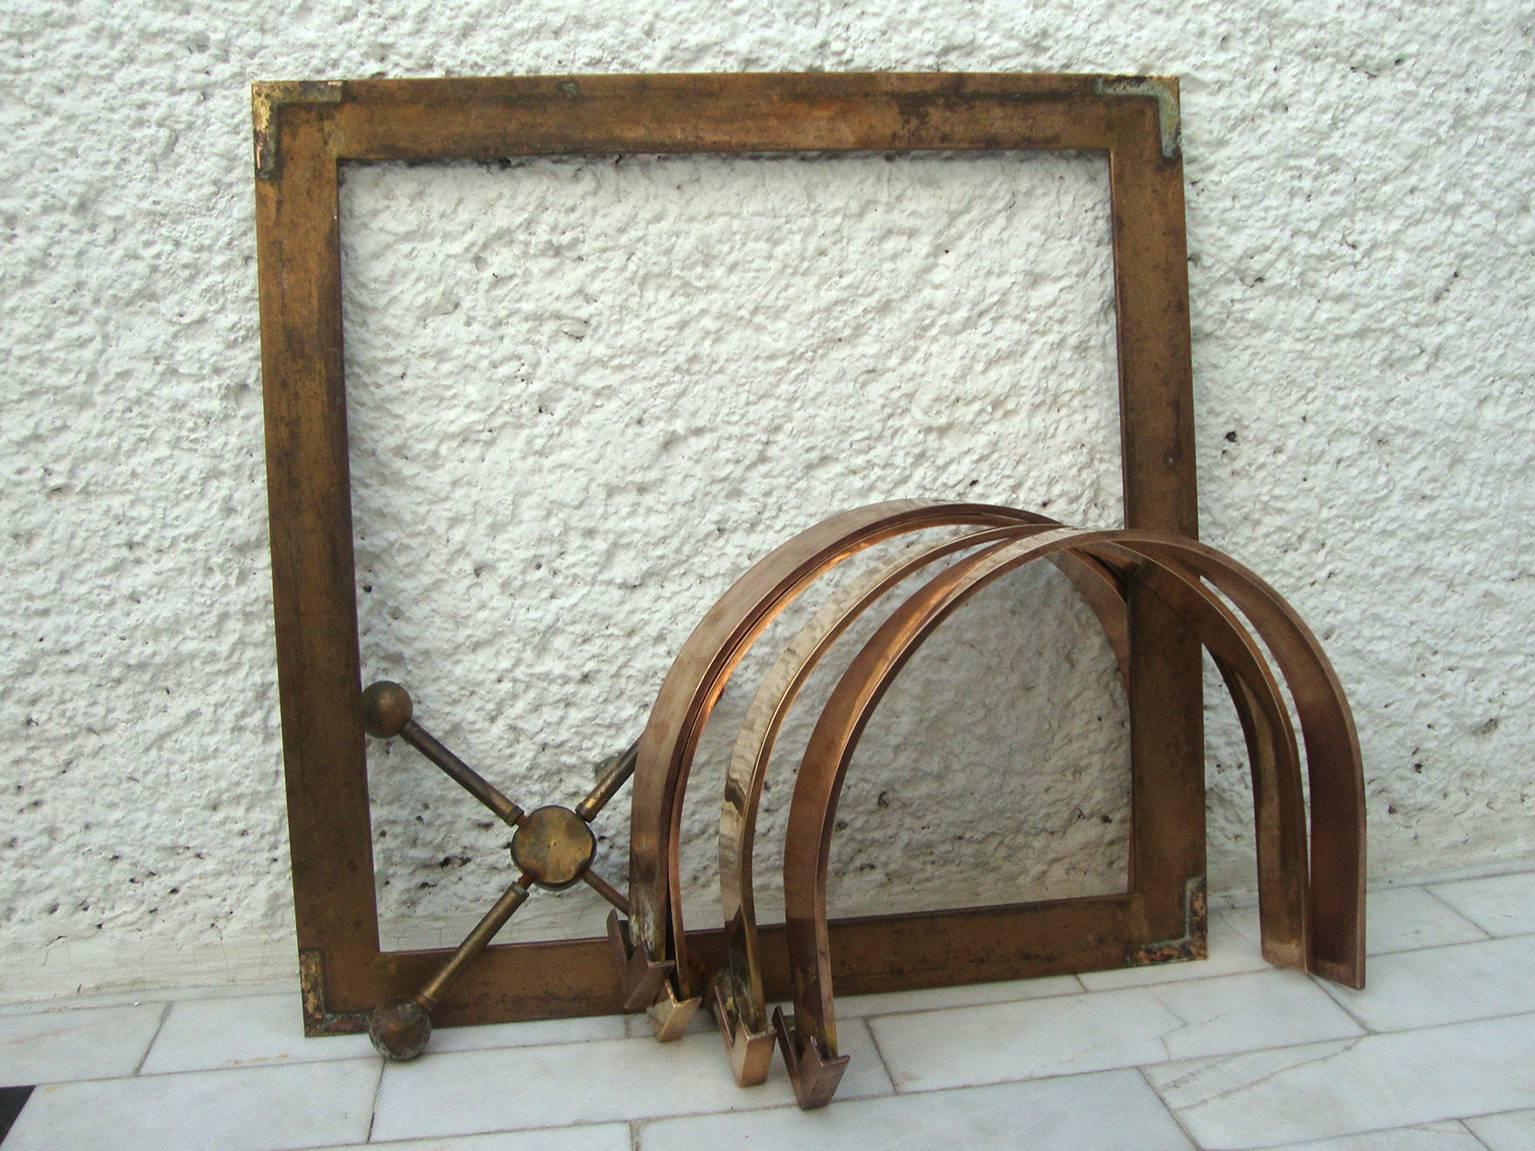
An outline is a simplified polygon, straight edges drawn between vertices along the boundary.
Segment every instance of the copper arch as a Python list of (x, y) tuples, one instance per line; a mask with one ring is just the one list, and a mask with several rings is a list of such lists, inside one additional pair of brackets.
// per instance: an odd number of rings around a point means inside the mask
[[(998, 514), (995, 526), (953, 537), (924, 548), (916, 548), (880, 567), (827, 603), (791, 641), (760, 686), (736, 744), (727, 774), (720, 819), (720, 879), (727, 959), (712, 979), (713, 1006), (739, 1085), (761, 1083), (767, 1073), (774, 1041), (767, 1025), (751, 865), (755, 828), (765, 778), (780, 726), (812, 671), (847, 628), (906, 578), (956, 552), (1051, 529), (1055, 521), (1021, 525), (1015, 516)], [(1069, 553), (1060, 553), (1060, 566), (1100, 621), (1122, 677), (1128, 679), (1130, 662), (1124, 598), (1120, 584), (1101, 563)], [(752, 714), (763, 715), (763, 723), (754, 724)]]
[(1058, 529), (996, 546), (954, 565), (901, 605), (860, 652), (832, 694), (811, 737), (795, 788), (787, 833), (784, 870), (787, 935), (796, 1014), (792, 1032), (779, 1014), (775, 1021), (802, 1107), (828, 1102), (846, 1059), (837, 1055), (826, 908), (826, 882), (836, 804), (848, 762), (873, 709), (905, 662), (948, 614), (987, 583), (1010, 570), (1070, 547), (1137, 556), (1142, 567), (1158, 568), (1218, 611), (1210, 615), (1193, 611), (1185, 621), (1197, 631), (1219, 621), (1216, 631), (1231, 631), (1235, 620), (1203, 578), (1232, 600), (1267, 646), (1292, 692), (1305, 741), (1311, 788), (1311, 873), (1331, 880), (1309, 902), (1308, 967), (1322, 976), (1358, 988), (1364, 981), (1363, 926), (1364, 838), (1363, 785), (1357, 735), (1340, 685), (1318, 642), (1290, 606), (1252, 572), (1214, 550), (1184, 538), (1155, 532)]
[[(1074, 582), (1093, 606), (1114, 650), (1122, 673), (1128, 675), (1127, 637), (1120, 581), (1134, 568), (1151, 593), (1199, 625), (1230, 694), (1244, 733), (1253, 779), (1262, 937), (1264, 956), (1277, 965), (1305, 969), (1307, 864), (1304, 797), (1299, 784), (1299, 755), (1282, 697), (1260, 651), (1224, 604), (1200, 597), (1158, 567), (1143, 565), (1132, 553), (1104, 548), (1101, 565), (1090, 561)], [(726, 962), (713, 977), (714, 1006), (739, 1084), (762, 1082), (771, 1052), (771, 1034), (767, 1026), (750, 858), (760, 797), (779, 727), (815, 666), (850, 624), (906, 576), (957, 550), (1038, 533), (1044, 526), (992, 528), (944, 542), (916, 556), (899, 559), (831, 603), (794, 638), (757, 693), (766, 722), (744, 726), (730, 768), (722, 804), (720, 846), (722, 907), (726, 923)]]
[(668, 969), (664, 987), (684, 999), (692, 992), (692, 974), (688, 969), (678, 866), (678, 833), (687, 780), (699, 736), (728, 679), (757, 637), (812, 581), (858, 551), (894, 536), (933, 527), (1011, 522), (1052, 526), (1054, 522), (1030, 512), (991, 505), (904, 500), (872, 504), (834, 515), (791, 538), (746, 571), (712, 607), (685, 642), (665, 678), (640, 741), (631, 808), (630, 920), (625, 948), (634, 953), (624, 972), (625, 1003), (634, 1007), (650, 988), (640, 978)]

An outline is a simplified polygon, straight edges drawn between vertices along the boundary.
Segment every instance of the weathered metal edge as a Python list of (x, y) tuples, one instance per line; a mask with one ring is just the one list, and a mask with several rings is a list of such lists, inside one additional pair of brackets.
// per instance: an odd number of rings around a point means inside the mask
[(1095, 81), (1094, 88), (1096, 95), (1149, 98), (1157, 102), (1161, 150), (1164, 159), (1173, 160), (1179, 156), (1181, 149), (1181, 109), (1177, 77), (1147, 76), (1100, 78)]
[(299, 949), (299, 975), (305, 1034), (311, 1037), (363, 1033), (368, 1029), (368, 1016), (363, 1013), (332, 1013), (326, 1009), (324, 970), (324, 952), (319, 949)]
[(343, 82), (338, 80), (317, 81), (258, 81), (251, 84), (254, 165), (256, 178), (260, 180), (276, 179), (280, 171), (280, 157), (278, 139), (281, 111), (288, 106), (338, 104), (342, 100)]
[(1208, 957), (1208, 917), (1206, 879), (1202, 876), (1189, 878), (1186, 884), (1184, 900), (1185, 912), (1185, 931), (1181, 937), (1128, 948), (1126, 954), (1126, 967), (1132, 967), (1204, 959)]

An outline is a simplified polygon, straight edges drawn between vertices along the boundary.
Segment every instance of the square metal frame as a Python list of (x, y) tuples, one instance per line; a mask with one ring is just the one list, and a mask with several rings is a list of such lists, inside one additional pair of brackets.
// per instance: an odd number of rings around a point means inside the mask
[[(296, 922), (306, 1030), (311, 1034), (361, 1031), (373, 1006), (412, 995), (450, 952), (383, 952), (379, 940), (364, 740), (342, 345), (339, 165), (347, 161), (432, 161), (602, 153), (784, 153), (1047, 150), (1107, 153), (1111, 199), (1124, 503), (1126, 526), (1198, 535), (1184, 208), (1177, 81), (1158, 77), (997, 74), (803, 74), (781, 73), (262, 82), (252, 86), (263, 377), (276, 644)], [(1171, 612), (1130, 581), (1132, 819), (1129, 886), (1124, 895), (847, 920), (832, 924), (838, 990), (850, 994), (1202, 957), (1205, 952), (1205, 848), (1201, 668), (1198, 644)], [(618, 977), (604, 939), (503, 944), (487, 949), (433, 1015), (443, 1025), (621, 1011)], [(943, 940), (948, 962), (916, 973), (903, 966), (897, 940)], [(778, 934), (764, 931), (769, 995), (788, 987)], [(689, 950), (709, 964), (722, 956), (720, 931), (689, 931)], [(1019, 945), (1018, 912), (1024, 909), (1034, 944)]]

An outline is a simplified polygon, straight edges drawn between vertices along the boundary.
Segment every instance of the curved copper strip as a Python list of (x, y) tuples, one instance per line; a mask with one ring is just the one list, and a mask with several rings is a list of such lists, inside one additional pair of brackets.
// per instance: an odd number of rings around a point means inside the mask
[[(1050, 525), (1008, 523), (955, 537), (897, 558), (829, 601), (791, 641), (759, 687), (733, 752), (721, 804), (720, 873), (727, 961), (713, 980), (714, 1006), (739, 1086), (761, 1083), (767, 1073), (774, 1041), (767, 1025), (751, 864), (756, 822), (765, 778), (779, 730), (809, 676), (843, 633), (872, 606), (913, 574), (955, 552), (1046, 530)], [(1099, 619), (1123, 677), (1129, 677), (1129, 637), (1122, 590), (1116, 579), (1098, 562), (1067, 552), (1059, 554), (1060, 567)]]
[[(721, 889), (726, 928), (727, 963), (714, 977), (714, 1006), (738, 1082), (746, 1086), (763, 1080), (771, 1057), (771, 1032), (767, 1031), (750, 860), (760, 796), (779, 728), (820, 659), (851, 623), (900, 581), (948, 553), (1021, 534), (1013, 527), (976, 532), (895, 562), (828, 603), (788, 645), (759, 688), (732, 757), (721, 814)], [(1263, 952), (1277, 965), (1305, 969), (1307, 868), (1304, 796), (1299, 785), (1299, 756), (1282, 697), (1263, 656), (1239, 620), (1220, 603), (1207, 601), (1158, 568), (1142, 564), (1134, 554), (1105, 548), (1099, 558), (1122, 579), (1134, 568), (1147, 589), (1195, 623), (1196, 630), (1210, 638), (1209, 648), (1231, 694), (1246, 741), (1253, 782)], [(1074, 574), (1073, 583), (1091, 602), (1115, 650), (1122, 674), (1128, 675), (1128, 638), (1121, 587), (1106, 569), (1087, 561)], [(1063, 562), (1072, 551), (1051, 557)]]
[(1366, 834), (1362, 761), (1357, 732), (1343, 688), (1315, 635), (1285, 599), (1256, 573), (1222, 553), (1191, 540), (1155, 532), (1126, 532), (1136, 550), (1173, 570), (1185, 583), (1202, 588), (1201, 577), (1231, 601), (1266, 645), (1291, 693), (1304, 741), (1310, 796), (1310, 842), (1309, 969), (1322, 977), (1355, 989), (1365, 986), (1365, 919)]
[(842, 1060), (837, 1054), (826, 910), (826, 879), (836, 804), (848, 761), (873, 709), (903, 665), (938, 624), (964, 600), (1007, 571), (1065, 548), (1104, 544), (1135, 553), (1214, 605), (1220, 602), (1200, 579), (1207, 578), (1236, 604), (1268, 646), (1290, 686), (1302, 724), (1312, 789), (1312, 873), (1334, 880), (1331, 915), (1318, 914), (1323, 898), (1312, 901), (1313, 971), (1357, 987), (1363, 983), (1363, 788), (1357, 738), (1341, 687), (1315, 639), (1289, 606), (1254, 574), (1214, 550), (1181, 537), (1141, 531), (1096, 532), (1062, 528), (993, 547), (946, 570), (898, 608), (860, 652), (832, 694), (811, 737), (796, 784), (787, 832), (784, 871), (788, 944), (796, 1018), (792, 1035), (779, 1015), (775, 1019), (791, 1072), (832, 1070), (827, 1086), (799, 1093), (802, 1105), (824, 1104), (840, 1075)]
[(1301, 766), (1294, 731), (1278, 685), (1264, 655), (1241, 620), (1219, 600), (1198, 594), (1182, 580), (1153, 565), (1144, 564), (1133, 552), (1101, 545), (1087, 549), (1126, 579), (1133, 570), (1138, 581), (1188, 622), (1210, 652), (1237, 714), (1249, 759), (1253, 798), (1262, 954), (1277, 966), (1309, 969), (1309, 880), (1305, 798), (1301, 783)]
[[(1232, 696), (1247, 744), (1253, 780), (1263, 952), (1272, 963), (1306, 969), (1306, 899), (1307, 877), (1304, 798), (1299, 785), (1299, 755), (1277, 683), (1243, 625), (1222, 604), (1205, 600), (1159, 569), (1142, 564), (1133, 554), (1120, 551), (1100, 556), (1123, 577), (1134, 567), (1144, 586), (1192, 622), (1199, 633), (1210, 637), (1210, 650)], [(768, 693), (762, 724), (744, 729), (732, 765), (722, 817), (721, 882), (727, 921), (727, 966), (715, 974), (715, 1004), (738, 1083), (749, 1086), (765, 1077), (772, 1049), (762, 1049), (772, 1036), (762, 1025), (765, 1013), (749, 863), (751, 836), (774, 737), (797, 692), (828, 646), (872, 600), (846, 598), (805, 628), (786, 649), (787, 665), (770, 672), (761, 690)], [(1007, 531), (972, 534), (961, 545), (970, 546), (1007, 535)], [(1118, 598), (1118, 584), (1105, 578), (1102, 583)], [(920, 565), (902, 565), (908, 572)]]
[(628, 985), (642, 967), (655, 977), (658, 960), (670, 965), (678, 990), (686, 995), (693, 977), (687, 965), (677, 852), (680, 820), (688, 773), (701, 732), (729, 677), (756, 638), (814, 579), (859, 551), (891, 537), (927, 528), (1003, 522), (1054, 523), (1030, 512), (990, 505), (904, 500), (872, 504), (835, 515), (800, 533), (759, 561), (732, 585), (692, 632), (670, 668), (641, 737), (632, 795), (629, 951), (644, 961), (626, 967), (626, 1001), (633, 1001), (638, 991)]

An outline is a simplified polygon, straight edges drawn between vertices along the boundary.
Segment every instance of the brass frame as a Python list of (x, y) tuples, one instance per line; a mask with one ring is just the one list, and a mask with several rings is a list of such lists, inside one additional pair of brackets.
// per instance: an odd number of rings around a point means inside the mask
[[(957, 150), (1071, 150), (1107, 153), (1112, 208), (1125, 512), (1128, 527), (1197, 536), (1184, 213), (1177, 86), (1173, 79), (1066, 75), (868, 74), (699, 75), (267, 82), (253, 86), (257, 230), (274, 606), (295, 906), (306, 1029), (312, 1034), (363, 1030), (374, 1006), (412, 994), (452, 953), (380, 951), (364, 750), (342, 351), (338, 168), (342, 162), (635, 152), (732, 153)], [(1204, 953), (1204, 805), (1199, 644), (1177, 615), (1131, 573), (1126, 584), (1133, 781), (1132, 875), (1127, 895), (1035, 905), (1022, 922), (1002, 908), (869, 918), (831, 925), (837, 979), (849, 993), (1114, 966)], [(443, 1025), (616, 1011), (626, 1002), (604, 940), (491, 946), (433, 1014)], [(673, 933), (666, 869), (669, 829), (682, 798), (673, 774), (646, 761), (643, 748), (635, 783), (637, 970), (688, 948), (705, 974), (724, 961), (723, 932)], [(764, 931), (764, 978), (772, 996), (789, 988), (779, 929)], [(677, 990), (685, 993), (702, 980), (684, 965)]]

